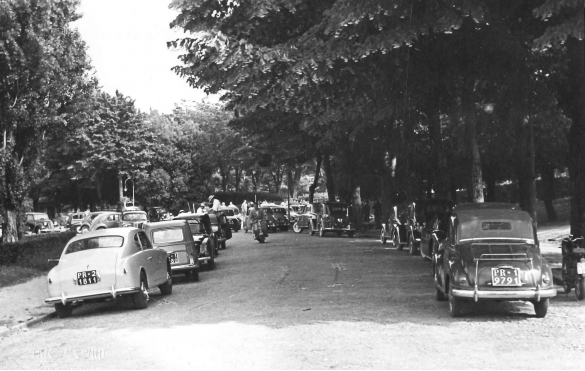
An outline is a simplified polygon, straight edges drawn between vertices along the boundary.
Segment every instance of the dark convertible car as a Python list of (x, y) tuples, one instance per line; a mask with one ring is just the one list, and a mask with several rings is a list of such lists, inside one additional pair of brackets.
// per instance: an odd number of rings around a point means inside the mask
[(475, 203), (456, 206), (450, 216), (447, 234), (438, 247), (435, 259), (436, 263), (434, 274), (436, 297), (439, 301), (448, 299), (451, 316), (461, 316), (465, 302), (492, 300), (520, 300), (529, 301), (534, 305), (536, 316), (541, 318), (546, 316), (550, 298), (556, 296), (557, 292), (553, 285), (553, 276), (549, 264), (541, 255), (534, 222), (527, 212), (516, 209), (513, 205), (497, 203)]
[(327, 232), (332, 232), (338, 235), (345, 233), (351, 238), (355, 233), (356, 229), (352, 222), (352, 210), (351, 206), (345, 203), (328, 201), (329, 202), (316, 203), (312, 203), (308, 212), (299, 216), (293, 226), (293, 230), (298, 233), (305, 229), (309, 229), (311, 236), (317, 231), (322, 238)]

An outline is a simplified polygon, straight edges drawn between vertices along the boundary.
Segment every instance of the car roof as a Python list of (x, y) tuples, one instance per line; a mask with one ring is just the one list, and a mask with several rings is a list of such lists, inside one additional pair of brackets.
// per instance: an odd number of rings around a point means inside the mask
[(182, 213), (178, 215), (174, 217), (173, 216), (173, 220), (180, 220), (195, 219), (199, 220), (202, 216), (207, 215), (203, 213)]
[(532, 219), (529, 213), (525, 211), (516, 209), (492, 208), (479, 208), (475, 209), (469, 209), (459, 210), (454, 213), (459, 221), (462, 223), (468, 222), (479, 219), (492, 220), (513, 220), (532, 223)]
[(485, 202), (481, 203), (467, 203), (459, 204), (454, 207), (454, 212), (457, 212), (467, 210), (482, 210), (489, 209), (512, 210), (519, 210), (518, 206), (514, 204), (499, 202)]
[(154, 222), (144, 224), (144, 229), (147, 230), (158, 228), (181, 226), (185, 225), (185, 220), (172, 220), (168, 221), (164, 221)]
[(79, 240), (85, 239), (90, 237), (113, 236), (120, 236), (127, 237), (131, 232), (140, 231), (140, 229), (132, 227), (123, 227), (119, 228), (113, 228), (101, 229), (93, 231), (90, 231), (86, 233), (77, 235), (71, 239), (70, 239), (68, 243)]

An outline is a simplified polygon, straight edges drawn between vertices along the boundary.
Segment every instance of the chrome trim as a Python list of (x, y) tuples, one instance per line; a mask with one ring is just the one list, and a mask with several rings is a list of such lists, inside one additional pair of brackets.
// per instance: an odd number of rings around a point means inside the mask
[(61, 302), (64, 305), (71, 302), (78, 301), (103, 298), (105, 299), (113, 297), (114, 292), (116, 296), (130, 294), (134, 293), (139, 291), (140, 287), (130, 287), (126, 288), (123, 288), (112, 291), (111, 289), (107, 290), (90, 293), (79, 295), (67, 296), (63, 291), (60, 297), (52, 297), (45, 299), (45, 303), (49, 304)]
[(199, 267), (195, 264), (183, 264), (179, 265), (171, 266), (171, 271), (189, 270)]
[(551, 298), (557, 296), (557, 290), (554, 288), (546, 289), (542, 289), (538, 286), (535, 290), (517, 290), (495, 291), (480, 291), (461, 289), (452, 289), (452, 292), (455, 297), (468, 298), (474, 298), (477, 294), (478, 299), (535, 299), (539, 302), (541, 298)]
[(517, 238), (509, 237), (483, 237), (481, 238), (475, 238), (461, 239), (457, 241), (460, 242), (475, 241), (496, 240), (506, 240), (519, 241), (523, 241), (528, 244), (534, 244), (534, 239)]

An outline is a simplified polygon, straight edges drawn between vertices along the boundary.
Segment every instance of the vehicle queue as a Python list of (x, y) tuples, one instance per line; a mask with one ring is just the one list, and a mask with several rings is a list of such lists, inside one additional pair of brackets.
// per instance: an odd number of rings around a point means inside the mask
[[(448, 300), (450, 314), (455, 317), (463, 314), (466, 303), (490, 300), (523, 300), (532, 303), (537, 317), (545, 317), (552, 297), (556, 296), (551, 267), (541, 255), (535, 225), (529, 214), (510, 204), (500, 203), (476, 203), (455, 205), (450, 201), (420, 200), (393, 207), (387, 220), (382, 223), (379, 241), (383, 244), (390, 240), (399, 251), (406, 246), (410, 255), (418, 255), (432, 263), (436, 301)], [(69, 241), (61, 256), (59, 264), (50, 271), (47, 278), (50, 296), (45, 302), (55, 304), (55, 310), (60, 317), (68, 317), (74, 308), (88, 302), (110, 300), (120, 297), (131, 297), (136, 308), (145, 308), (148, 302), (148, 290), (157, 286), (164, 295), (172, 294), (172, 276), (183, 275), (193, 281), (198, 281), (200, 269), (204, 266), (213, 270), (220, 249), (226, 249), (226, 243), (242, 224), (246, 233), (251, 227), (251, 211), (241, 214), (218, 207), (217, 210), (181, 213), (170, 221), (148, 222), (134, 210), (131, 219), (120, 212), (115, 219), (121, 222), (110, 226), (102, 224), (97, 228), (92, 224), (89, 232), (80, 234)], [(354, 223), (351, 205), (340, 202), (322, 202), (308, 205), (298, 211), (293, 223), (294, 233), (301, 233), (307, 228), (310, 235), (343, 234), (353, 237), (358, 228)], [(272, 230), (287, 231), (290, 222), (279, 205), (263, 205), (264, 217)], [(97, 221), (113, 214), (105, 213), (93, 219)]]

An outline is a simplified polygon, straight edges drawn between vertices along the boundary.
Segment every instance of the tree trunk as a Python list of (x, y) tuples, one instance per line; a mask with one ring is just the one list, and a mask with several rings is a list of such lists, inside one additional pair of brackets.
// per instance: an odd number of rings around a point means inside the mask
[(474, 103), (472, 96), (471, 90), (464, 94), (463, 101), (464, 118), (466, 125), (467, 142), (469, 143), (469, 150), (471, 161), (471, 192), (472, 202), (484, 202), (483, 185), (481, 162), (476, 130), (476, 115)]
[(486, 184), (486, 202), (495, 202), (496, 200), (496, 179), (491, 172), (486, 172), (485, 180)]
[(235, 166), (234, 167), (234, 172), (235, 190), (236, 192), (240, 191), (241, 178), (243, 170), (242, 171), (238, 165), (237, 165)]
[(316, 162), (316, 166), (314, 179), (313, 183), (309, 186), (309, 203), (313, 203), (315, 189), (317, 188), (319, 180), (321, 168), (322, 158), (323, 157), (320, 151), (317, 153)]
[(518, 181), (518, 201), (521, 208), (529, 213), (536, 223), (537, 218), (536, 211), (536, 181), (534, 159), (534, 149), (532, 123), (530, 119), (524, 114), (526, 113), (522, 111), (517, 114), (516, 119), (518, 127), (517, 134), (517, 159), (518, 163), (517, 167)]
[(555, 168), (551, 163), (547, 163), (542, 166), (541, 173), (542, 184), (543, 192), (543, 201), (545, 205), (547, 216), (547, 221), (555, 221), (558, 219), (557, 214), (554, 208), (553, 201), (555, 198)]
[(329, 201), (336, 201), (335, 183), (332, 170), (330, 157), (329, 153), (324, 155), (323, 159), (324, 171), (325, 173), (326, 187)]
[(431, 152), (434, 162), (430, 165), (433, 167), (432, 176), (432, 186), (435, 193), (435, 198), (442, 199), (447, 199), (449, 194), (448, 189), (448, 181), (446, 176), (446, 172), (444, 168), (444, 160), (442, 139), (441, 130), (440, 114), (437, 102), (438, 99), (435, 88), (431, 88), (429, 98), (427, 114), (429, 131), (431, 143)]

